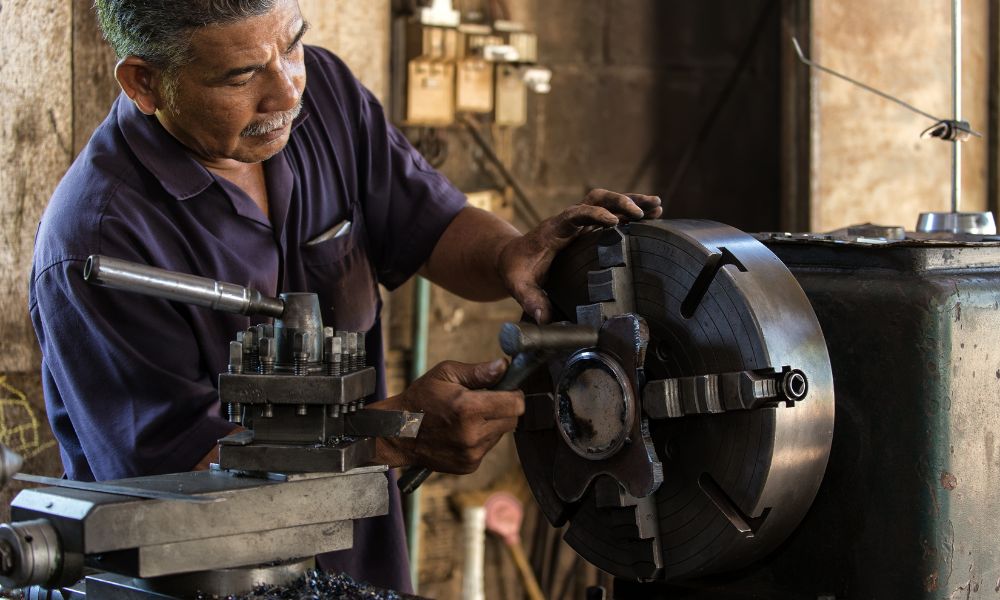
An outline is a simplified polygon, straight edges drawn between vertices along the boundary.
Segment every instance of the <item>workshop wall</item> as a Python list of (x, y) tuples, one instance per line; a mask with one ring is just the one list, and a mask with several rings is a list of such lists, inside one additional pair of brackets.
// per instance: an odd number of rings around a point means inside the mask
[[(852, 224), (870, 222), (915, 228), (919, 212), (951, 210), (951, 144), (918, 137), (932, 122), (827, 74), (813, 73), (814, 106), (812, 230), (827, 231)], [(813, 58), (818, 62), (900, 98), (933, 115), (952, 118), (951, 2), (920, 0), (904, 2), (873, 0), (866, 2), (813, 2)], [(964, 7), (963, 117), (987, 137), (964, 143), (963, 206), (965, 210), (987, 210), (989, 127), (989, 0), (965, 0)]]

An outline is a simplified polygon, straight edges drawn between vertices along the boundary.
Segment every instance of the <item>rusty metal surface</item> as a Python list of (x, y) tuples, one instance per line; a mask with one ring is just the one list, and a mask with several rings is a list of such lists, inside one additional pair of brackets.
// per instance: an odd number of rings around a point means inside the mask
[[(566, 443), (566, 433), (543, 408), (557, 402), (559, 394), (549, 395), (563, 367), (557, 360), (549, 377), (539, 377), (528, 386), (528, 410), (516, 437), (521, 462), (540, 507), (553, 524), (570, 523), (565, 539), (588, 561), (622, 578), (671, 580), (739, 568), (776, 548), (804, 516), (822, 479), (833, 428), (833, 380), (821, 331), (804, 294), (778, 259), (751, 237), (724, 225), (702, 221), (659, 221), (632, 225), (621, 235), (602, 233), (585, 238), (563, 254), (555, 264), (547, 290), (562, 318), (593, 326), (633, 311), (648, 327), (648, 351), (635, 363), (643, 366), (634, 385), (638, 391), (647, 381), (699, 375), (778, 369), (792, 365), (808, 374), (810, 390), (805, 401), (754, 410), (656, 420), (643, 413), (634, 422), (640, 429), (631, 446), (648, 436), (655, 461), (662, 465), (662, 482), (653, 494), (630, 494), (622, 484), (629, 479), (612, 465), (617, 456), (586, 461)], [(577, 456), (574, 466), (589, 476), (590, 485), (579, 500), (556, 482), (569, 477), (563, 456)], [(620, 359), (621, 350), (609, 353)]]

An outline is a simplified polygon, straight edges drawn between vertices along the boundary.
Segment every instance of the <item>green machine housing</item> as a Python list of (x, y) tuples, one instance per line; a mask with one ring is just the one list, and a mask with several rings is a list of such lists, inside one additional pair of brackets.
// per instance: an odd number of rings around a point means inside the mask
[(810, 299), (824, 332), (831, 359), (836, 401), (835, 424), (831, 456), (818, 496), (799, 527), (776, 552), (738, 573), (666, 587), (617, 581), (614, 597), (846, 599), (893, 599), (1000, 598), (1000, 299), (1000, 238), (961, 236), (939, 239), (910, 234), (903, 240), (812, 234), (759, 234), (759, 238), (788, 266)]

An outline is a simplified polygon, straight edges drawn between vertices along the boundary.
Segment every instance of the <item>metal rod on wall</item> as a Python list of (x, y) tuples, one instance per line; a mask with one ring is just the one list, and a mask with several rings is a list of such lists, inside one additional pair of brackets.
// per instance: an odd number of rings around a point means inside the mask
[[(955, 122), (962, 122), (962, 28), (963, 24), (962, 13), (962, 0), (952, 0), (953, 81), (953, 109)], [(953, 164), (952, 183), (952, 198), (951, 207), (953, 214), (960, 211), (962, 196), (962, 147), (960, 141), (954, 140), (952, 144), (952, 160)]]

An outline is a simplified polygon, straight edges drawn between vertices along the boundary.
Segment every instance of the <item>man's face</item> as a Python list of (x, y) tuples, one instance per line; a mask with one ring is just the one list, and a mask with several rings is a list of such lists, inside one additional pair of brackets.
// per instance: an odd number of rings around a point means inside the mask
[(298, 113), (306, 80), (302, 39), (306, 27), (296, 0), (278, 0), (271, 12), (231, 24), (199, 28), (193, 35), (191, 45), (192, 61), (179, 69), (174, 82), (174, 92), (166, 96), (169, 104), (157, 110), (157, 116), (166, 129), (197, 155), (203, 162), (218, 163), (229, 159), (249, 164), (263, 161), (280, 151), (288, 141), (292, 121)]

